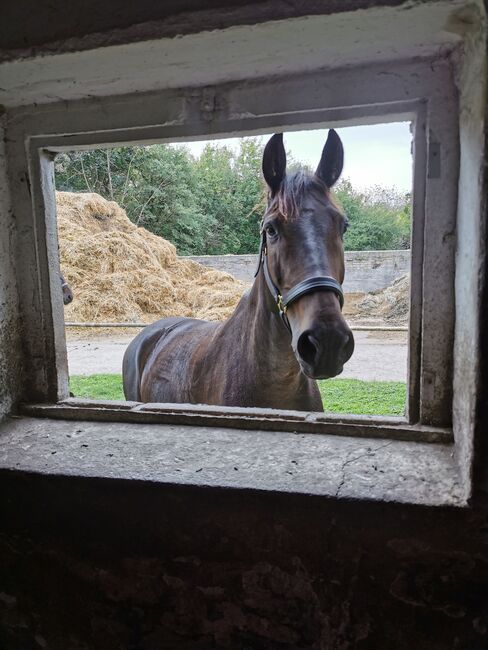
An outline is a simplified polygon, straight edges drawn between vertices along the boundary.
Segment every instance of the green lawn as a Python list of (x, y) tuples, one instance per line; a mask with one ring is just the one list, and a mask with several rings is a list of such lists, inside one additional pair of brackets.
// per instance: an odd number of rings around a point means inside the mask
[[(406, 385), (402, 382), (370, 382), (346, 379), (335, 379), (318, 382), (326, 412), (375, 415), (403, 415), (405, 407), (406, 393)], [(98, 399), (124, 400), (121, 375), (115, 374), (101, 374), (89, 376), (71, 376), (70, 381), (70, 389), (76, 397), (84, 397)]]
[(70, 377), (70, 391), (77, 397), (83, 397), (95, 399), (125, 400), (122, 387), (122, 375), (118, 374), (95, 374), (97, 375), (85, 376), (76, 375)]
[(364, 381), (352, 379), (334, 379), (318, 381), (325, 412), (373, 415), (404, 415), (406, 399), (406, 386), (405, 382), (369, 381)]

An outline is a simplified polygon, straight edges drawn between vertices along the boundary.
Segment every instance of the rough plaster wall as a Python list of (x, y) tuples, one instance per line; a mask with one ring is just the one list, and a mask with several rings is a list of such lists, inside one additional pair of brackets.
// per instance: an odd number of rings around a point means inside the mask
[[(460, 154), (461, 160), (459, 185), (456, 260), (456, 315), (455, 348), (458, 352), (454, 359), (454, 382), (453, 423), (458, 435), (456, 441), (461, 470), (469, 481), (472, 477), (473, 455), (473, 443), (469, 431), (475, 428), (477, 399), (487, 397), (477, 392), (477, 371), (479, 367), (480, 349), (480, 324), (474, 319), (467, 321), (464, 313), (479, 313), (485, 258), (481, 253), (486, 225), (482, 220), (485, 216), (487, 179), (485, 150), (487, 105), (486, 60), (487, 44), (485, 23), (480, 21), (479, 30), (467, 38), (463, 57), (458, 66), (457, 84), (459, 88), (460, 114)], [(486, 322), (482, 322), (481, 326), (486, 328)]]
[(227, 648), (238, 650), (337, 650), (374, 648), (380, 650), (482, 650), (488, 646), (488, 534), (487, 503), (473, 511), (412, 508), (238, 491), (201, 490), (137, 483), (9, 474), (0, 476), (2, 531), (0, 538), (0, 645), (6, 649), (84, 650), (163, 650)]
[[(410, 271), (410, 250), (397, 250), (395, 251), (349, 251), (345, 253), (346, 276), (343, 286), (345, 293), (370, 292), (389, 286), (396, 279)], [(188, 256), (188, 258), (204, 265), (229, 273), (238, 279), (248, 283), (252, 283), (257, 265), (257, 255), (207, 255), (203, 256)]]
[[(13, 257), (15, 230), (15, 222), (11, 207), (9, 189), (7, 178), (6, 157), (4, 142), (5, 138), (3, 121), (0, 117), (0, 420), (10, 411), (17, 398), (19, 387), (20, 341), (17, 295)], [(19, 351), (15, 356), (15, 350)]]
[[(484, 111), (484, 133), (479, 137), (483, 138), (485, 155), (484, 166), (484, 177), (480, 178), (481, 194), (479, 240), (483, 252), (482, 263), (478, 271), (478, 283), (482, 290), (479, 297), (480, 303), (480, 315), (479, 328), (477, 332), (477, 348), (479, 355), (479, 364), (477, 368), (480, 374), (480, 383), (477, 396), (478, 400), (476, 416), (477, 422), (474, 449), (469, 451), (474, 454), (475, 462), (473, 478), (476, 486), (488, 493), (488, 438), (486, 434), (488, 430), (488, 338), (486, 334), (488, 326), (488, 283), (487, 279), (488, 259), (488, 164), (487, 156), (488, 145), (488, 72), (485, 58)], [(488, 40), (485, 44), (488, 59)]]
[(47, 52), (78, 51), (99, 46), (104, 46), (153, 38), (172, 37), (187, 33), (195, 33), (203, 30), (222, 29), (230, 25), (252, 25), (269, 20), (352, 11), (373, 6), (385, 6), (412, 5), (404, 0), (273, 0), (243, 3), (239, 0), (190, 0), (156, 3), (152, 0), (142, 0), (136, 3), (121, 3), (116, 0), (108, 0), (102, 3), (95, 0), (86, 0), (82, 3), (63, 0), (54, 0), (48, 3), (40, 3), (35, 0), (21, 0), (2, 7), (2, 21), (0, 25), (0, 58), (16, 58)]
[[(112, 46), (112, 31), (99, 48), (72, 53), (62, 53), (62, 47), (51, 55), (4, 63), (0, 67), (0, 103), (8, 107), (74, 99), (90, 98), (188, 86), (202, 86), (274, 76), (282, 72), (298, 74), (321, 69), (331, 70), (356, 65), (439, 56), (439, 52), (450, 52), (460, 41), (460, 34), (469, 18), (459, 21), (458, 14), (465, 9), (466, 0), (438, 0), (434, 2), (412, 2), (405, 11), (371, 5), (368, 10), (298, 17), (292, 20), (281, 20), (280, 5), (272, 19), (262, 23), (255, 6), (255, 19), (259, 24), (234, 26), (227, 29), (211, 29), (209, 16), (200, 16), (199, 33), (193, 33), (191, 24), (181, 25), (179, 38), (163, 38)], [(141, 60), (144, 71), (141, 75)]]
[[(480, 298), (481, 302), (480, 327), (478, 334), (480, 355), (479, 365), (480, 381), (476, 418), (477, 420), (474, 452), (475, 456), (474, 476), (474, 485), (488, 493), (488, 437), (486, 433), (488, 429), (488, 340), (486, 334), (488, 323), (488, 283), (487, 279), (488, 261), (488, 178), (485, 178), (485, 187), (481, 211), (481, 232), (480, 241), (484, 251), (484, 266), (480, 270), (481, 281), (483, 288)], [(488, 151), (488, 129), (485, 128), (485, 151)], [(488, 87), (487, 94), (485, 124), (488, 124)], [(488, 160), (484, 167), (488, 167)]]

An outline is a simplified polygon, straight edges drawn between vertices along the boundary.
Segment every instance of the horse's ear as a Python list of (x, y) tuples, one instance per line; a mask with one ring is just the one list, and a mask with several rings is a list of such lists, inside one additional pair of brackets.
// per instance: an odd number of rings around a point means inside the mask
[(273, 195), (277, 192), (285, 175), (286, 169), (286, 154), (283, 143), (283, 134), (275, 134), (270, 139), (266, 145), (263, 155), (262, 168), (265, 180)]
[(334, 129), (330, 129), (328, 135), (319, 164), (315, 173), (325, 184), (329, 188), (333, 186), (340, 176), (343, 168), (344, 156), (344, 152), (342, 142), (338, 134)]

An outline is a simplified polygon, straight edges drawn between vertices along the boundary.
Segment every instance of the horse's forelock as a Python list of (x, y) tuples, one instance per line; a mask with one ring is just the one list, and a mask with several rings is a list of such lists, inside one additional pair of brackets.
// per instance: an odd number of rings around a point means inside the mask
[(287, 220), (291, 220), (299, 216), (301, 207), (305, 196), (310, 193), (314, 193), (326, 197), (331, 200), (329, 189), (326, 186), (318, 177), (310, 175), (303, 171), (299, 171), (285, 177), (277, 193), (270, 203), (267, 213), (278, 216)]

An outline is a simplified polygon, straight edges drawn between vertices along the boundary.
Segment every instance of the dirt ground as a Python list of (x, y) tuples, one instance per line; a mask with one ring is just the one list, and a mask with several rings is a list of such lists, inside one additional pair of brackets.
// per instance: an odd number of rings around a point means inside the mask
[[(345, 367), (341, 377), (375, 381), (405, 381), (407, 370), (407, 332), (375, 332), (355, 331), (354, 335), (356, 344), (354, 354)], [(68, 332), (67, 348), (70, 373), (74, 375), (88, 375), (102, 373), (121, 373), (122, 358), (127, 346), (139, 330), (125, 331), (121, 333), (117, 332), (102, 336), (80, 336), (78, 332), (74, 333)]]

